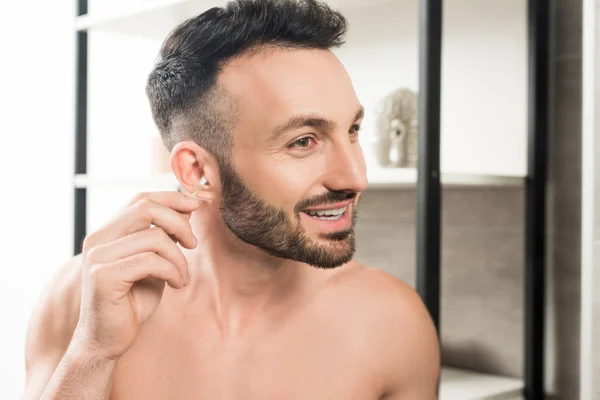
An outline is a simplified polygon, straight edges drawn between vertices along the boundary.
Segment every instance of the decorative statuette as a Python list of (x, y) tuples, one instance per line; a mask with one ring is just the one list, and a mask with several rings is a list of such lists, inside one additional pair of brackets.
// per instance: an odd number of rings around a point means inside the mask
[(416, 168), (417, 162), (417, 144), (418, 136), (417, 113), (417, 94), (407, 89), (399, 89), (382, 99), (378, 106), (377, 133), (378, 149), (377, 153), (378, 163), (383, 166), (411, 168)]

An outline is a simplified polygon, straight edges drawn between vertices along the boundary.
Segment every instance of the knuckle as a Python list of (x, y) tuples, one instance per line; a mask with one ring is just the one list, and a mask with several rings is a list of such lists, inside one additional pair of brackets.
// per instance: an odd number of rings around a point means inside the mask
[(136, 203), (132, 205), (133, 211), (137, 217), (147, 220), (153, 220), (154, 211), (153, 210), (155, 205), (151, 200), (147, 199), (141, 199)]
[(82, 245), (82, 252), (86, 254), (90, 252), (94, 245), (95, 239), (95, 234), (93, 233), (88, 235), (84, 238)]
[(140, 204), (139, 205), (137, 209), (138, 216), (143, 219), (148, 221), (152, 221), (153, 217), (152, 205), (150, 203), (152, 202), (144, 202)]
[(139, 210), (145, 210), (151, 207), (152, 201), (148, 198), (142, 198), (134, 203), (134, 208), (138, 209)]
[(149, 197), (149, 193), (147, 192), (140, 192), (133, 196), (133, 197), (131, 201), (131, 204), (135, 204)]
[(90, 247), (89, 249), (85, 251), (85, 256), (88, 264), (94, 264), (97, 259), (98, 261), (98, 248), (96, 247)]

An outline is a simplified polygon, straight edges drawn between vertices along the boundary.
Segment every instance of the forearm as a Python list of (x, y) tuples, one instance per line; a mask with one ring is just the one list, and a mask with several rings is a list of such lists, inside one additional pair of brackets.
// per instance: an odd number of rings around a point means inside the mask
[(104, 359), (94, 355), (93, 352), (75, 348), (69, 348), (62, 359), (51, 378), (40, 400), (108, 400), (112, 384), (112, 377), (117, 361)]

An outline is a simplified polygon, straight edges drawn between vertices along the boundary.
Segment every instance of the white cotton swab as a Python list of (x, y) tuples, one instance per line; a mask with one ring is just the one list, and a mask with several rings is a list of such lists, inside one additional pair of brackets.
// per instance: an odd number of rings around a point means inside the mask
[(198, 193), (203, 187), (207, 182), (206, 178), (203, 176), (200, 180), (197, 187), (196, 188), (192, 194), (193, 196), (197, 196)]

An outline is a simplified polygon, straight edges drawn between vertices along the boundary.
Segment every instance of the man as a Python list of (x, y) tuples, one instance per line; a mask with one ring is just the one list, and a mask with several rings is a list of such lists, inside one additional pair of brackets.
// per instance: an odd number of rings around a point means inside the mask
[(381, 399), (424, 400), (436, 398), (440, 361), (437, 335), (426, 310), (414, 290), (393, 277), (352, 261), (355, 248), (354, 226), (360, 194), (367, 186), (365, 165), (358, 139), (363, 112), (344, 67), (329, 49), (341, 45), (346, 29), (345, 18), (318, 1), (237, 0), (222, 8), (213, 8), (179, 26), (164, 42), (157, 65), (149, 77), (147, 91), (155, 121), (171, 153), (171, 166), (185, 193), (142, 193), (104, 227), (86, 237), (82, 252), (59, 271), (31, 320), (26, 349), (27, 382), (24, 399), (79, 399), (146, 400), (160, 399), (263, 400), (302, 399), (370, 400)]

